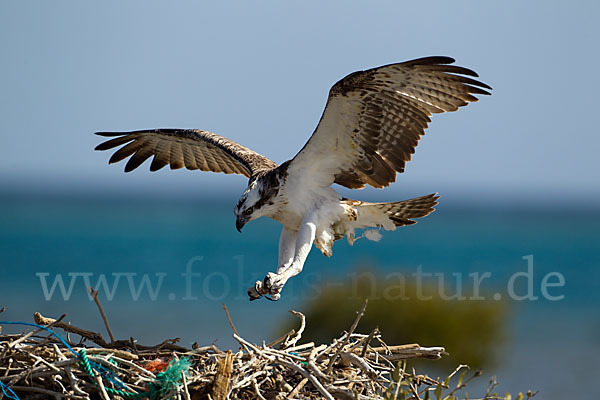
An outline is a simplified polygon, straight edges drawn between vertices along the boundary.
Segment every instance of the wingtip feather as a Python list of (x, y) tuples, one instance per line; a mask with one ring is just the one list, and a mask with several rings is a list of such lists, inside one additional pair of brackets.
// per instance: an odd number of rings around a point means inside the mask
[(106, 137), (113, 137), (123, 135), (123, 133), (119, 132), (107, 132), (102, 131), (98, 132), (94, 132), (94, 134), (99, 136)]

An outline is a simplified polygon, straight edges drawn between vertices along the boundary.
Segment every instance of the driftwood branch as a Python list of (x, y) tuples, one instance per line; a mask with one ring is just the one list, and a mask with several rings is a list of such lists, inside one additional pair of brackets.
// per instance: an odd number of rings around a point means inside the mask
[(131, 349), (144, 352), (156, 352), (162, 350), (187, 352), (189, 349), (175, 344), (181, 340), (178, 338), (165, 340), (159, 344), (152, 346), (146, 346), (140, 345), (131, 340), (117, 340), (110, 342), (106, 342), (102, 336), (98, 333), (83, 329), (73, 325), (60, 322), (60, 320), (56, 320), (42, 316), (38, 311), (34, 315), (34, 320), (37, 324), (49, 327), (52, 326), (62, 329), (67, 332), (75, 334), (93, 342), (100, 347), (107, 349)]

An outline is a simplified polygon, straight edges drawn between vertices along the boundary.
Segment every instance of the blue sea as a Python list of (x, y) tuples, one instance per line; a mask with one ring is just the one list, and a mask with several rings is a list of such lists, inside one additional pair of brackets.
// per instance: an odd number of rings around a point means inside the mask
[[(255, 342), (270, 341), (278, 335), (282, 325), (295, 318), (286, 312), (291, 309), (301, 311), (325, 283), (347, 282), (360, 270), (374, 270), (381, 274), (441, 274), (451, 284), (459, 278), (468, 297), (472, 274), (490, 274), (481, 284), (482, 293), (496, 296), (510, 303), (509, 340), (501, 345), (501, 364), (485, 372), (485, 377), (498, 376), (500, 393), (540, 389), (540, 399), (596, 398), (600, 393), (595, 381), (600, 374), (597, 360), (600, 355), (600, 209), (560, 206), (537, 209), (531, 207), (439, 206), (437, 211), (416, 225), (389, 232), (377, 243), (360, 238), (351, 248), (343, 239), (335, 244), (333, 257), (327, 258), (313, 248), (303, 272), (288, 283), (279, 302), (257, 301), (249, 303), (245, 292), (252, 283), (276, 268), (280, 224), (267, 219), (250, 222), (241, 234), (236, 231), (231, 198), (195, 201), (174, 198), (152, 199), (113, 195), (99, 196), (54, 196), (4, 194), (0, 200), (0, 307), (7, 307), (0, 320), (31, 321), (36, 310), (51, 318), (65, 314), (74, 325), (105, 333), (98, 311), (86, 292), (86, 284), (101, 290), (99, 296), (117, 338), (135, 337), (140, 343), (155, 344), (169, 337), (180, 337), (183, 345), (216, 343), (223, 348), (237, 348), (221, 306), (225, 302), (241, 335)], [(15, 330), (4, 326), (4, 332)]]

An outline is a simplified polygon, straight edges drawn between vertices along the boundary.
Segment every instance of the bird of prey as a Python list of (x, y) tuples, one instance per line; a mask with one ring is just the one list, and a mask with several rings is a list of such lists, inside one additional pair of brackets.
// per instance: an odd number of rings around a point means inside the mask
[(313, 244), (326, 256), (331, 256), (333, 242), (344, 237), (353, 244), (357, 230), (367, 229), (363, 236), (378, 241), (380, 229), (393, 230), (397, 227), (414, 224), (414, 219), (423, 217), (434, 211), (438, 196), (434, 194), (397, 202), (375, 203), (343, 198), (330, 186), (335, 183), (353, 189), (364, 188), (366, 184), (380, 189), (395, 181), (396, 174), (403, 172), (428, 124), (433, 113), (450, 112), (477, 100), (474, 94), (489, 95), (490, 86), (471, 77), (479, 77), (473, 70), (453, 65), (455, 59), (437, 56), (421, 58), (351, 73), (333, 85), (320, 121), (310, 139), (294, 157), (280, 165), (242, 145), (214, 133), (196, 129), (158, 129), (127, 132), (96, 132), (101, 136), (112, 138), (97, 146), (95, 150), (107, 150), (120, 147), (110, 158), (109, 163), (114, 163), (130, 157), (125, 166), (125, 172), (132, 171), (153, 155), (150, 170), (155, 171), (165, 167), (240, 174), (249, 178), (248, 185), (234, 208), (237, 229), (240, 233), (246, 223), (266, 215), (283, 224), (279, 242), (279, 254), (276, 272), (269, 272), (262, 281), (258, 281), (248, 291), (251, 301), (264, 296), (270, 300), (278, 300), (288, 279), (300, 273)]

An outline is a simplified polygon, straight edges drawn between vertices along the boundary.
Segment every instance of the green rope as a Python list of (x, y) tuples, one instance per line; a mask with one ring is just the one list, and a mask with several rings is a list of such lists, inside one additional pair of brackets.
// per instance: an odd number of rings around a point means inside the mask
[[(152, 400), (163, 399), (167, 397), (179, 383), (181, 379), (182, 370), (186, 374), (190, 366), (190, 362), (188, 358), (183, 358), (177, 361), (172, 361), (164, 372), (157, 374), (155, 380), (148, 384), (149, 388), (149, 392), (130, 392), (122, 390), (118, 390), (106, 387), (104, 388), (108, 393), (117, 395), (127, 399), (144, 398), (148, 398)], [(78, 352), (82, 360), (81, 364), (90, 377), (94, 379), (94, 372), (86, 353), (85, 349), (82, 349)]]
[(182, 379), (182, 373), (183, 371), (186, 375), (191, 363), (190, 363), (189, 359), (184, 357), (177, 361), (171, 361), (171, 362), (166, 370), (156, 375), (156, 379), (148, 384), (149, 387), (150, 399), (163, 399), (168, 397), (177, 386)]

